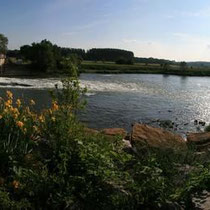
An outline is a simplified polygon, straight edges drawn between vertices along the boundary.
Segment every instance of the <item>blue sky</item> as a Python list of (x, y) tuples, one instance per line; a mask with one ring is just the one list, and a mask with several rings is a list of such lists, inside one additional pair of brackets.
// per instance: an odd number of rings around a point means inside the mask
[(9, 39), (9, 48), (12, 49), (18, 48), (22, 45), (47, 39), (61, 46), (89, 49), (93, 47), (100, 47), (119, 48), (131, 50), (139, 57), (153, 57), (187, 61), (200, 60), (210, 61), (210, 0), (0, 0), (0, 32), (6, 35)]

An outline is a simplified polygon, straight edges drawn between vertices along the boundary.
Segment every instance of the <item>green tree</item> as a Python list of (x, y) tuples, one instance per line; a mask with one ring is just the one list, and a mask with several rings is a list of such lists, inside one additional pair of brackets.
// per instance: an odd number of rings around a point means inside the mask
[(56, 70), (58, 60), (61, 59), (59, 52), (59, 48), (55, 45), (53, 45), (50, 41), (46, 40), (44, 40), (39, 43), (32, 43), (32, 45), (31, 46), (27, 45), (21, 47), (21, 55), (26, 59), (31, 61), (33, 66), (39, 70), (46, 72), (52, 71)]
[(2, 34), (0, 34), (0, 53), (4, 53), (5, 54), (7, 50), (8, 40), (9, 39)]

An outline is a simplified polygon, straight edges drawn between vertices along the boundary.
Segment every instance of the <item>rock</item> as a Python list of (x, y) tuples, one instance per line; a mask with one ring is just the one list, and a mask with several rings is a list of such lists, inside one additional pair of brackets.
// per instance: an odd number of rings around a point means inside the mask
[(196, 128), (197, 131), (200, 131), (201, 129), (198, 125)]
[(204, 126), (205, 126), (206, 123), (203, 121), (199, 121), (199, 125)]
[(127, 134), (128, 133), (124, 130), (126, 129), (120, 128), (106, 128), (108, 129), (104, 129), (100, 132), (102, 133), (109, 136), (121, 136), (123, 139), (126, 138)]
[(164, 120), (160, 121), (160, 124), (159, 125), (164, 128), (173, 128), (173, 125), (171, 120)]
[(187, 143), (191, 143), (197, 145), (204, 145), (208, 143), (210, 144), (210, 132), (205, 132), (201, 133), (191, 133), (187, 134)]
[(162, 129), (160, 128), (155, 128), (147, 125), (141, 124), (135, 124), (133, 127), (132, 133), (131, 140), (132, 145), (136, 147), (140, 146), (144, 146), (147, 145), (151, 147), (168, 148), (182, 148), (186, 146), (185, 140), (179, 135)]

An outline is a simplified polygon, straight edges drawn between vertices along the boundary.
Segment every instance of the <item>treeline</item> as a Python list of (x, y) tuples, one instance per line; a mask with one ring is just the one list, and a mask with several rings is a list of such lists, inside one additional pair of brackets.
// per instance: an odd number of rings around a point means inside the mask
[(134, 58), (134, 54), (133, 52), (119, 49), (103, 48), (105, 49), (100, 48), (102, 49), (93, 48), (95, 49), (88, 50), (86, 54), (86, 56), (87, 60), (98, 61), (111, 61), (115, 62), (120, 59), (131, 60)]
[[(22, 56), (31, 59), (30, 54), (31, 56), (31, 51), (30, 49), (40, 48), (44, 43), (48, 43), (48, 45), (52, 45), (54, 49), (57, 53), (58, 54), (63, 57), (68, 57), (73, 54), (78, 56), (79, 57), (84, 60), (97, 61), (111, 61), (116, 62), (116, 61), (121, 59), (130, 60), (134, 59), (134, 54), (133, 52), (119, 49), (103, 48), (95, 48), (85, 51), (84, 49), (68, 48), (60, 47), (56, 45), (54, 45), (48, 41), (46, 40), (41, 41), (43, 42), (37, 43), (32, 43), (32, 45), (25, 45), (20, 48), (20, 50), (8, 50), (7, 55), (9, 57), (14, 57), (19, 58)], [(29, 49), (30, 50), (29, 54), (25, 53), (26, 52), (24, 51)]]
[(60, 47), (54, 44), (47, 40), (44, 40), (39, 43), (33, 43), (30, 45), (25, 45), (20, 48), (20, 50), (7, 50), (7, 57), (14, 57), (20, 59), (26, 60), (31, 62), (32, 66), (41, 71), (53, 71), (65, 69), (67, 68), (65, 63), (72, 55), (76, 56), (77, 60), (80, 62), (83, 60), (95, 61), (95, 62), (99, 61), (108, 62), (114, 62), (117, 64), (126, 64), (130, 65), (136, 63), (154, 64), (167, 65), (174, 64), (177, 62), (163, 59), (151, 58), (144, 58), (134, 57), (134, 53), (130, 51), (120, 49), (106, 48), (94, 48), (86, 51), (86, 50), (78, 48), (72, 48)]
[(84, 60), (97, 61), (110, 61), (115, 62), (121, 59), (127, 60), (131, 60), (134, 58), (134, 54), (133, 52), (119, 49), (105, 48), (95, 48), (85, 51), (84, 49), (66, 48), (60, 48), (61, 54), (61, 55), (65, 57), (71, 55), (71, 54), (75, 54), (77, 55)]

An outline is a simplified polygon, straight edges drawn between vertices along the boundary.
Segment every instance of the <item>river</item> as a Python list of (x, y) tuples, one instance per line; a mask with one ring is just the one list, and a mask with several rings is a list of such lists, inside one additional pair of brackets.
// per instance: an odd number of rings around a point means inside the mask
[[(89, 91), (86, 95), (87, 103), (86, 110), (80, 113), (80, 119), (90, 127), (95, 128), (122, 127), (130, 130), (133, 123), (138, 122), (149, 123), (147, 124), (158, 125), (166, 120), (170, 120), (173, 126), (173, 130), (175, 130), (179, 133), (183, 134), (190, 131), (202, 130), (204, 127), (200, 125), (195, 125), (194, 120), (204, 121), (208, 124), (210, 121), (210, 77), (193, 77), (171, 76), (148, 74), (81, 74), (80, 79), (82, 87), (87, 87)], [(37, 102), (36, 108), (41, 109), (49, 106), (49, 97), (48, 90), (54, 88), (55, 84), (61, 84), (58, 78), (43, 79), (11, 78), (0, 78), (0, 95), (4, 95), (5, 90), (12, 90), (16, 98), (22, 97), (28, 100), (32, 98)]]

